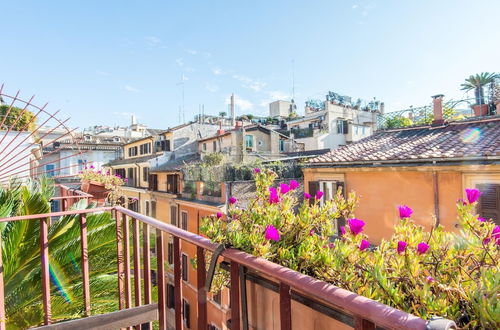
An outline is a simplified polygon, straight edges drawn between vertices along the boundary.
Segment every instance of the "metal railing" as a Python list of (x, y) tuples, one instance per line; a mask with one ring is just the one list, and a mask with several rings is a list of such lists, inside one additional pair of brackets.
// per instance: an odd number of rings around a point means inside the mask
[(59, 188), (59, 196), (51, 198), (51, 201), (61, 201), (61, 211), (65, 211), (71, 208), (71, 206), (77, 202), (82, 199), (86, 199), (88, 201), (94, 197), (90, 194), (86, 193), (76, 188), (72, 188), (62, 184), (55, 185)]
[[(182, 329), (182, 285), (181, 241), (196, 245), (197, 325), (199, 329), (206, 329), (208, 324), (205, 255), (207, 251), (213, 252), (219, 247), (208, 239), (122, 207), (117, 206), (91, 209), (73, 210), (7, 218), (1, 218), (0, 222), (6, 222), (24, 220), (35, 220), (40, 222), (40, 259), (42, 270), (42, 300), (45, 326), (40, 329), (67, 329), (90, 328), (109, 329), (135, 326), (140, 329), (142, 324), (158, 320), (160, 329), (167, 329), (167, 309), (165, 259), (166, 233), (173, 237), (174, 288), (175, 329)], [(239, 330), (245, 316), (239, 306), (246, 303), (241, 294), (246, 291), (246, 282), (240, 282), (242, 272), (258, 273), (275, 283), (279, 289), (279, 316), (281, 329), (292, 329), (292, 297), (305, 294), (310, 298), (336, 310), (344, 312), (352, 316), (355, 329), (375, 329), (376, 326), (388, 329), (426, 329), (427, 324), (426, 320), (364, 297), (266, 260), (229, 247), (220, 254), (230, 265), (231, 330)], [(79, 216), (81, 247), (81, 270), (83, 281), (84, 318), (52, 325), (49, 264), (48, 218), (67, 215)], [(89, 265), (87, 249), (87, 215), (97, 212), (111, 212), (116, 222), (118, 297), (119, 311), (107, 314), (91, 316)], [(157, 270), (156, 283), (158, 290), (157, 302), (152, 301), (150, 233), (155, 230)], [(6, 329), (6, 320), (4, 300), (3, 272), (0, 254), (0, 330)], [(142, 225), (142, 245), (140, 230)], [(132, 302), (132, 286), (134, 299)], [(73, 196), (67, 196), (68, 201)]]

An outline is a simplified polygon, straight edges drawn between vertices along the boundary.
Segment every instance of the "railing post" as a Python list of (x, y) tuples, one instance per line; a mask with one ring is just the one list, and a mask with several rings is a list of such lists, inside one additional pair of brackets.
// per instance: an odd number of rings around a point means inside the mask
[(90, 316), (91, 312), (90, 298), (89, 275), (88, 253), (87, 230), (87, 223), (85, 213), (80, 215), (81, 253), (82, 278), (83, 289), (84, 309), (85, 316)]
[(182, 303), (181, 299), (182, 295), (181, 270), (180, 244), (180, 241), (178, 237), (174, 236), (173, 238), (174, 254), (173, 258), (174, 260), (174, 283), (175, 291), (174, 289), (175, 315), (175, 329), (182, 329)]
[(203, 247), (197, 246), (197, 283), (198, 305), (198, 329), (207, 329), (207, 293), (205, 287), (206, 274), (205, 253)]
[(166, 310), (167, 306), (166, 301), (165, 278), (164, 255), (164, 243), (162, 231), (160, 229), (156, 229), (156, 247), (157, 269), (157, 274), (156, 279), (158, 287), (158, 302), (159, 322), (159, 326), (160, 330), (166, 330), (167, 328)]
[(239, 284), (239, 264), (232, 260), (230, 270), (230, 289), (231, 311), (231, 330), (240, 330), (240, 307)]
[(280, 320), (281, 330), (291, 330), (291, 302), (290, 287), (284, 283), (280, 283)]
[(122, 222), (122, 218), (119, 212), (115, 211), (116, 226), (117, 244), (117, 260), (118, 282), (119, 305), (119, 309), (122, 310), (124, 307), (124, 280), (123, 249), (123, 245)]
[(355, 325), (354, 329), (357, 330), (375, 330), (375, 325), (374, 323), (359, 316), (355, 316)]
[(3, 273), (3, 269), (2, 248), (2, 241), (1, 232), (0, 234), (0, 330), (5, 330), (6, 328), (6, 324), (5, 303), (4, 284)]
[(132, 300), (131, 291), (131, 279), (130, 272), (131, 268), (130, 261), (130, 250), (129, 219), (126, 214), (122, 214), (123, 224), (124, 232), (123, 230), (124, 238), (124, 259), (125, 281), (125, 307), (130, 309)]
[[(150, 249), (150, 228), (148, 224), (144, 223), (143, 226), (143, 267), (144, 289), (144, 304), (146, 305), (151, 304), (151, 267), (150, 262), (151, 264)], [(152, 325), (149, 321), (149, 329), (152, 329)]]
[(49, 265), (48, 242), (48, 222), (50, 218), (40, 219), (40, 245), (41, 267), (42, 291), (42, 295), (44, 314), (44, 324), (47, 325), (51, 323), (51, 314), (50, 291), (50, 272)]
[[(141, 290), (141, 281), (140, 258), (140, 252), (139, 248), (140, 244), (139, 229), (139, 223), (137, 219), (133, 218), (132, 220), (133, 236), (133, 247), (134, 279), (134, 290), (135, 306), (141, 306), (142, 297)], [(141, 330), (142, 326), (140, 325), (136, 325), (136, 330)]]

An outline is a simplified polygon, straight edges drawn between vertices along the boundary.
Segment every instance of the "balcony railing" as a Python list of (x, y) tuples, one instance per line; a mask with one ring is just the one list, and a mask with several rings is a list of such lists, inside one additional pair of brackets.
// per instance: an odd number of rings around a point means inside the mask
[[(72, 210), (42, 214), (1, 218), (0, 222), (6, 222), (23, 220), (40, 221), (40, 255), (43, 298), (44, 324), (40, 329), (85, 329), (89, 328), (110, 329), (136, 326), (140, 330), (142, 324), (149, 323), (158, 320), (160, 329), (167, 329), (166, 262), (164, 253), (166, 234), (173, 236), (174, 288), (175, 329), (182, 329), (181, 241), (196, 245), (197, 299), (197, 329), (206, 329), (208, 324), (205, 255), (207, 251), (212, 253), (219, 247), (208, 239), (122, 207), (117, 206), (92, 209)], [(309, 299), (346, 315), (350, 321), (343, 321), (357, 329), (375, 329), (376, 326), (388, 329), (426, 329), (427, 322), (420, 318), (342, 289), (258, 257), (253, 256), (241, 251), (230, 248), (222, 251), (221, 255), (230, 265), (231, 330), (239, 330), (242, 323), (248, 320), (244, 312), (247, 302), (241, 294), (246, 292), (245, 273), (256, 273), (266, 278), (278, 288), (279, 296), (279, 317), (281, 329), (292, 329), (292, 300), (300, 301), (293, 297), (306, 295)], [(52, 326), (49, 263), (48, 218), (69, 215), (79, 217), (81, 248), (81, 272), (83, 280), (83, 301), (85, 318), (68, 321)], [(97, 212), (111, 212), (116, 222), (117, 265), (118, 289), (117, 298), (120, 310), (112, 313), (91, 316), (89, 260), (87, 253), (87, 228), (86, 219), (88, 215)], [(156, 239), (157, 281), (158, 295), (157, 303), (152, 301), (150, 234), (154, 229)], [(6, 325), (3, 278), (3, 270), (0, 257), (0, 330), (5, 329)]]

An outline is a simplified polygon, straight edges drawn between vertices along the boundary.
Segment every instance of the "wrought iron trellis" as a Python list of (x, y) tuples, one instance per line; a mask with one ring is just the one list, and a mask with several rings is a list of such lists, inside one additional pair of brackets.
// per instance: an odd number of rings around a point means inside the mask
[[(27, 100), (21, 99), (19, 90), (13, 95), (4, 93), (4, 83), (0, 87), (0, 102), (2, 109), (0, 116), (0, 184), (5, 184), (12, 180), (16, 180), (37, 177), (45, 175), (55, 178), (67, 178), (74, 177), (78, 174), (61, 175), (53, 175), (79, 166), (83, 161), (82, 155), (87, 151), (82, 151), (75, 133), (77, 128), (72, 129), (67, 124), (70, 118), (62, 119), (57, 118), (60, 110), (53, 112), (47, 110), (48, 103), (38, 107), (34, 102), (35, 94)], [(55, 146), (52, 150), (46, 147), (54, 146), (62, 141), (69, 142), (75, 146), (72, 154), (57, 158), (58, 166), (49, 158), (61, 150)], [(67, 163), (69, 159), (79, 159), (74, 164), (63, 166), (60, 161), (64, 159)], [(50, 168), (45, 166), (50, 164), (55, 164)]]

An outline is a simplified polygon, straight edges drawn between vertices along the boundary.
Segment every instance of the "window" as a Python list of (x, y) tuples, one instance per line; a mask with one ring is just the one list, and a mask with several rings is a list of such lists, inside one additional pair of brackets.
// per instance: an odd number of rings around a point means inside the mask
[(148, 182), (149, 174), (149, 169), (148, 167), (144, 167), (143, 170), (143, 181), (144, 181)]
[(208, 330), (220, 330), (218, 327), (212, 324), (208, 325)]
[(178, 192), (178, 180), (179, 176), (177, 175), (167, 175), (167, 191), (168, 193), (177, 194)]
[(120, 142), (120, 137), (114, 137), (113, 140), (115, 142)]
[(152, 201), (150, 202), (151, 210), (151, 217), (156, 218), (156, 201)]
[(188, 230), (188, 213), (184, 211), (182, 212), (181, 213), (181, 226), (183, 230)]
[(93, 138), (89, 135), (84, 135), (84, 140), (87, 141), (91, 141), (92, 139)]
[(222, 295), (222, 291), (220, 291), (216, 294), (213, 294), (213, 301), (219, 305), (221, 305)]
[(188, 257), (186, 254), (182, 254), (182, 266), (181, 264), (182, 270), (182, 280), (184, 281), (188, 281)]
[(45, 167), (45, 172), (47, 177), (53, 177), (55, 174), (54, 168), (55, 170), (55, 165), (53, 164), (46, 164)]
[(122, 169), (115, 169), (114, 171), (115, 175), (119, 175), (121, 178), (125, 178), (126, 177), (126, 173), (125, 169), (121, 168)]
[(175, 309), (175, 288), (173, 285), (169, 284), (167, 286), (167, 308), (173, 309), (174, 307)]
[(84, 167), (84, 162), (85, 164), (84, 160), (80, 159), (78, 159), (78, 171), (83, 171)]
[(213, 141), (213, 152), (216, 152), (217, 150), (217, 141)]
[(131, 147), (128, 149), (128, 153), (129, 157), (132, 157), (137, 155), (138, 153), (138, 147), (136, 146), (132, 147)]
[(59, 202), (61, 201), (57, 200), (52, 200), (51, 202), (50, 200), (51, 208), (51, 212), (58, 212), (60, 211)]
[(171, 221), (170, 221), (172, 225), (177, 226), (177, 207), (175, 206), (171, 206), (170, 211), (170, 215)]
[(481, 192), (481, 194), (477, 208), (479, 215), (487, 220), (492, 219), (497, 225), (500, 224), (500, 184), (478, 184), (477, 187)]
[(139, 148), (141, 156), (143, 154), (149, 154), (151, 151), (151, 143), (143, 143), (145, 144), (141, 144)]
[(150, 203), (149, 201), (145, 201), (145, 212), (146, 216), (149, 216), (150, 214)]
[(156, 174), (151, 174), (149, 175), (148, 184), (148, 189), (151, 190), (155, 191), (158, 190), (158, 178)]
[(245, 145), (247, 149), (253, 149), (253, 136), (251, 135), (246, 135), (245, 138)]
[(168, 251), (167, 260), (170, 265), (172, 265), (173, 264), (174, 248), (173, 242), (169, 242), (168, 245)]
[(347, 134), (348, 132), (348, 124), (347, 120), (337, 120), (337, 133), (340, 134)]
[(285, 140), (281, 139), (279, 141), (279, 150), (280, 152), (284, 152), (285, 150)]
[(128, 209), (135, 212), (138, 212), (139, 200), (136, 198), (128, 198)]
[(190, 306), (188, 302), (184, 299), (183, 300), (183, 306), (182, 310), (183, 314), (183, 320), (186, 327), (186, 328), (190, 328)]
[(203, 143), (203, 151), (207, 151), (207, 144), (205, 143)]

